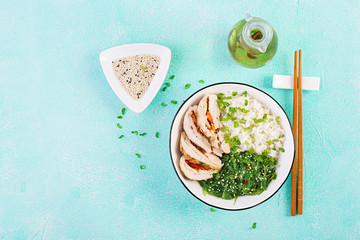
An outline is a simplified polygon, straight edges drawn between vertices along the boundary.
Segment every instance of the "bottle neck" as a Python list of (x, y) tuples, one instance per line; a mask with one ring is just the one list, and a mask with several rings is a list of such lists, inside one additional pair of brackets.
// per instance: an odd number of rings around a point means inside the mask
[(273, 30), (271, 25), (266, 21), (262, 19), (258, 18), (255, 18), (249, 17), (245, 20), (248, 22), (244, 25), (243, 31), (242, 29), (241, 37), (244, 43), (251, 49), (256, 50), (262, 53), (266, 52), (267, 48), (271, 41), (273, 37)]

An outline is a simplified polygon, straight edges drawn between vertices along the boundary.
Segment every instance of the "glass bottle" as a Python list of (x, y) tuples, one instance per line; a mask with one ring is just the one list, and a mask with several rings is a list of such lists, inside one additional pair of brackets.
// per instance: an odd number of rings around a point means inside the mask
[(265, 65), (272, 59), (275, 54), (277, 50), (278, 42), (277, 34), (270, 24), (266, 20), (259, 18), (254, 18), (247, 14), (246, 18), (238, 22), (232, 29), (229, 35), (228, 42), (228, 49), (231, 56), (234, 61), (240, 65), (244, 67), (251, 68), (257, 68), (261, 67)]

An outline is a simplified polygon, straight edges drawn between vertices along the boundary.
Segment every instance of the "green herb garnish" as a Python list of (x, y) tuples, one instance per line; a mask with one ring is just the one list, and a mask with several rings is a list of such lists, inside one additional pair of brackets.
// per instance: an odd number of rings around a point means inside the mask
[(243, 124), (246, 124), (246, 121), (243, 117), (239, 122)]
[(160, 104), (165, 107), (167, 106), (167, 104), (163, 103)]
[(244, 91), (244, 92), (240, 94), (240, 96), (244, 96), (247, 97), (247, 91)]
[(123, 127), (118, 123), (117, 122), (117, 127), (120, 129)]
[(185, 85), (185, 89), (186, 89), (190, 88), (191, 84), (189, 83)]
[(138, 135), (138, 131), (131, 131), (132, 134)]
[(121, 113), (122, 111), (122, 115), (124, 115), (126, 110), (127, 109), (123, 108), (122, 109)]
[(142, 136), (146, 136), (148, 134), (146, 133), (142, 133), (138, 135)]
[(172, 75), (168, 78), (170, 79), (174, 79), (175, 77), (175, 75)]
[(212, 208), (210, 208), (211, 213), (212, 212), (216, 212), (216, 209)]
[(120, 139), (124, 137), (124, 135), (120, 135), (119, 138)]
[(199, 83), (204, 83), (204, 80), (199, 80)]
[(285, 135), (280, 135), (279, 138), (281, 138), (285, 137)]
[(122, 119), (124, 117), (122, 116), (117, 116), (118, 119)]
[(249, 145), (249, 142), (245, 141), (245, 144), (248, 145)]
[(235, 121), (234, 122), (234, 128), (240, 127), (239, 126), (239, 122)]
[(282, 152), (285, 152), (284, 148), (280, 148), (278, 149)]
[(252, 228), (255, 229), (256, 229), (256, 223), (257, 222), (253, 223)]
[(271, 118), (268, 120), (270, 122), (274, 120)]
[(263, 117), (264, 120), (267, 116), (267, 114), (264, 114)]
[(139, 153), (135, 153), (135, 155), (139, 158), (141, 158), (141, 155)]
[(232, 92), (232, 96), (237, 96), (238, 93), (236, 92)]
[(244, 131), (250, 130), (256, 125), (252, 124), (251, 126), (244, 128)]
[(156, 138), (159, 138), (159, 132), (156, 132), (155, 135)]
[(273, 142), (279, 142), (279, 139), (274, 139)]
[(146, 165), (141, 165), (140, 168), (141, 170), (146, 169)]
[(177, 104), (177, 101), (173, 100), (171, 100), (172, 105), (173, 104)]
[(275, 119), (277, 123), (279, 123), (280, 117), (278, 115)]
[(140, 66), (142, 70), (144, 70), (148, 69), (147, 66), (144, 66), (142, 65)]
[(249, 100), (245, 99), (245, 106), (248, 106), (248, 101)]
[(222, 128), (221, 126), (221, 131), (226, 132), (228, 129), (228, 127), (224, 126)]
[(270, 145), (272, 142), (271, 140), (267, 141), (265, 142)]
[(168, 82), (164, 83), (169, 87), (170, 87), (170, 83)]

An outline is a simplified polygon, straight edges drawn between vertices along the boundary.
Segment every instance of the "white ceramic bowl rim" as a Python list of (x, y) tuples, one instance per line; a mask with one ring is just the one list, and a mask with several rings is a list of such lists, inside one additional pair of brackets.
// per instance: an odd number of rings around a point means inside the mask
[[(279, 103), (271, 96), (267, 93), (253, 86), (247, 84), (234, 82), (222, 82), (218, 83), (212, 84), (200, 89), (199, 90), (195, 92), (184, 101), (179, 108), (174, 117), (171, 125), (169, 139), (169, 150), (172, 164), (175, 172), (178, 177), (178, 178), (185, 188), (196, 198), (202, 202), (212, 207), (218, 208), (219, 209), (231, 211), (235, 211), (246, 210), (252, 208), (261, 204), (265, 202), (274, 196), (284, 184), (288, 178), (291, 172), (291, 167), (288, 173), (286, 178), (283, 181), (278, 189), (271, 195), (269, 197), (258, 203), (249, 207), (236, 209), (225, 208), (218, 206), (213, 205), (201, 199), (194, 194), (185, 184), (181, 179), (178, 172), (177, 171), (174, 162), (175, 162), (173, 158), (172, 159), (171, 141), (172, 131), (175, 119), (176, 119), (179, 112), (182, 108), (184, 104), (196, 94), (201, 91), (207, 88), (218, 85), (229, 84), (234, 84), (249, 87), (261, 92), (271, 98), (280, 108), (284, 113), (287, 118), (287, 120), (291, 127), (291, 123), (289, 118), (285, 111)], [(294, 145), (294, 149), (292, 161), (291, 166), (293, 165), (295, 157), (295, 143), (294, 134), (292, 128), (291, 129), (292, 138)]]

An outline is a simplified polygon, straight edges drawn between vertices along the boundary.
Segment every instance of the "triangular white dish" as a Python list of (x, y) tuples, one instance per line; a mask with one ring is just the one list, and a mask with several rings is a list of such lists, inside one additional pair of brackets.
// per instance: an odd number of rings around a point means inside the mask
[[(103, 71), (108, 82), (115, 93), (122, 102), (133, 111), (139, 113), (143, 111), (151, 102), (154, 98), (159, 90), (167, 74), (171, 59), (171, 52), (169, 48), (160, 45), (152, 44), (127, 44), (108, 49), (100, 53), (100, 61)], [(131, 97), (122, 86), (120, 82), (116, 77), (113, 69), (112, 62), (118, 59), (130, 56), (138, 55), (140, 54), (145, 54), (156, 55), (160, 56), (160, 63), (157, 71), (153, 79), (150, 84), (148, 89), (140, 100), (136, 100)]]

